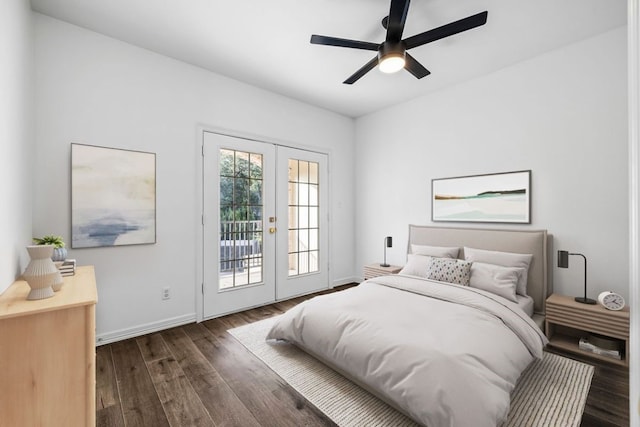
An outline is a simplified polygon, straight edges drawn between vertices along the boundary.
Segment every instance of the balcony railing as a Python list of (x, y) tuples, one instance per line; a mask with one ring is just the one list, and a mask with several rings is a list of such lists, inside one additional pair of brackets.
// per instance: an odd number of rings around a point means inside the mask
[(246, 266), (257, 266), (261, 265), (262, 257), (262, 221), (259, 220), (255, 221), (220, 221), (220, 271), (232, 271), (234, 267), (238, 271), (243, 271)]

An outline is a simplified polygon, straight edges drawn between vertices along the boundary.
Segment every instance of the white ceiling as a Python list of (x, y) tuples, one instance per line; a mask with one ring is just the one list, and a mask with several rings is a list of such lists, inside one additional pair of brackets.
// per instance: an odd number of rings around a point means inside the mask
[(388, 76), (374, 69), (353, 85), (341, 83), (374, 56), (375, 52), (309, 44), (310, 34), (317, 34), (375, 42), (383, 42), (385, 31), (379, 22), (389, 11), (389, 0), (57, 0), (30, 0), (34, 10), (144, 48), (289, 97), (352, 117), (357, 117), (499, 69), (545, 52), (595, 35), (626, 24), (626, 0), (415, 0), (410, 4), (404, 38), (485, 10), (489, 11), (487, 25), (413, 49), (409, 52), (433, 73), (419, 81), (404, 70)]

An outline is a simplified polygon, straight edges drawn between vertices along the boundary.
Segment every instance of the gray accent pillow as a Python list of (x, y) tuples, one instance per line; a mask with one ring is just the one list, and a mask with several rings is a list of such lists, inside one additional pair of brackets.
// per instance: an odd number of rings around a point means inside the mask
[(517, 303), (516, 294), (516, 288), (521, 274), (525, 272), (524, 268), (512, 267), (504, 267), (492, 264), (488, 264), (479, 262), (473, 262), (471, 269), (471, 273), (469, 282), (469, 286), (487, 291)]
[(419, 255), (424, 255), (433, 257), (444, 258), (452, 258), (454, 259), (458, 257), (460, 247), (446, 247), (432, 246), (411, 244), (411, 250), (412, 254)]
[(505, 267), (514, 267), (526, 269), (525, 270), (517, 282), (516, 293), (522, 295), (527, 295), (526, 291), (527, 287), (528, 271), (533, 255), (531, 254), (522, 254), (505, 252), (493, 251), (464, 247), (465, 260), (475, 262), (487, 263)]
[(431, 264), (429, 268), (428, 279), (468, 286), (469, 285), (470, 273), (472, 263), (470, 262), (456, 259), (438, 258), (431, 258)]
[(408, 259), (406, 264), (398, 274), (403, 274), (417, 276), (425, 278), (428, 276), (429, 266), (430, 266), (432, 257), (428, 256), (409, 254)]

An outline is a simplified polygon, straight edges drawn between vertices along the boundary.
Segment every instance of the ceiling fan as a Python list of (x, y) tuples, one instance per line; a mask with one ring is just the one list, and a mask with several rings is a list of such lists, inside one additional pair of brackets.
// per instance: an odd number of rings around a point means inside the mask
[(391, 0), (389, 15), (382, 20), (382, 25), (387, 31), (385, 41), (379, 44), (368, 42), (312, 34), (310, 42), (316, 44), (377, 51), (378, 55), (370, 61), (343, 82), (345, 84), (352, 84), (378, 65), (381, 71), (387, 73), (392, 73), (404, 68), (417, 78), (421, 79), (431, 73), (406, 51), (408, 50), (485, 24), (489, 12), (485, 11), (419, 34), (403, 39), (402, 36), (408, 11), (410, 0)]

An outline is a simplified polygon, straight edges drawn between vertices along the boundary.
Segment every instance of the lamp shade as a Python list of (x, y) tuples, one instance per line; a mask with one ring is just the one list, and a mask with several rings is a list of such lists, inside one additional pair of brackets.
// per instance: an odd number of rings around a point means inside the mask
[(392, 247), (392, 236), (387, 236), (385, 239), (386, 248), (387, 247)]
[(568, 268), (569, 262), (569, 253), (568, 251), (558, 250), (558, 259), (557, 264), (559, 268)]

